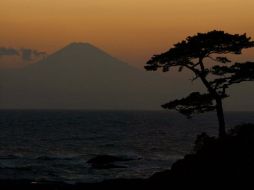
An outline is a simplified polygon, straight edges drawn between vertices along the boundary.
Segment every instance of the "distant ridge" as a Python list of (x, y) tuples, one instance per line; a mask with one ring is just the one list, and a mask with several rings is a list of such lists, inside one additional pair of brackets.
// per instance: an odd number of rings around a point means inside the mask
[(168, 81), (153, 73), (149, 73), (131, 66), (119, 60), (102, 50), (89, 43), (84, 43), (76, 42), (70, 44), (50, 55), (45, 59), (19, 70), (2, 73), (0, 84), (2, 88), (0, 98), (0, 108), (5, 109), (82, 109), (113, 110), (148, 110), (161, 109), (160, 104), (165, 102), (172, 93), (171, 88), (165, 89), (166, 84), (169, 87)]

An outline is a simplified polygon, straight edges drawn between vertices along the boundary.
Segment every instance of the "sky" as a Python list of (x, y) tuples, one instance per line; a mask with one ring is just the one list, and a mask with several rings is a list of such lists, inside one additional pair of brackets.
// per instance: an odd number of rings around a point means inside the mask
[[(37, 51), (52, 53), (57, 50), (72, 42), (88, 42), (108, 52), (112, 55), (128, 63), (141, 68), (151, 56), (165, 51), (170, 48), (174, 44), (188, 36), (201, 32), (205, 32), (216, 29), (225, 31), (231, 33), (246, 33), (254, 39), (254, 14), (253, 10), (254, 4), (254, 0), (52, 0), (0, 0), (0, 47), (31, 49)], [(24, 60), (18, 61), (13, 58), (6, 60), (0, 57), (0, 63), (4, 61), (6, 66), (14, 67), (23, 64)], [(252, 56), (253, 51), (247, 55)]]

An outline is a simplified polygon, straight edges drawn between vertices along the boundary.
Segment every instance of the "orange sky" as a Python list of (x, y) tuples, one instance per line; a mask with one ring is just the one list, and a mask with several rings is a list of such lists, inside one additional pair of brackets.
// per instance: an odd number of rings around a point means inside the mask
[(225, 30), (230, 33), (246, 33), (254, 39), (254, 0), (0, 0), (0, 46), (21, 48), (22, 47), (33, 48), (45, 51), (52, 52), (59, 48), (61, 48), (70, 42), (77, 41), (89, 42), (105, 50), (115, 56), (129, 63), (142, 67), (147, 59), (152, 55), (166, 50), (175, 43), (189, 35), (195, 34), (197, 32), (204, 32), (215, 29)]

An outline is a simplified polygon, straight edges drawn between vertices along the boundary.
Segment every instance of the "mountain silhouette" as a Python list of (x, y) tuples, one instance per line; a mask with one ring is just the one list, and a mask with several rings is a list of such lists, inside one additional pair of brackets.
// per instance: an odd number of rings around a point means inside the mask
[(113, 110), (160, 109), (161, 102), (162, 103), (168, 100), (168, 97), (172, 95), (172, 90), (169, 85), (167, 80), (154, 73), (149, 73), (131, 66), (117, 59), (100, 49), (88, 43), (72, 43), (50, 55), (45, 59), (21, 69), (1, 71), (0, 85), (0, 108), (5, 109), (95, 109), (104, 110), (104, 109)]

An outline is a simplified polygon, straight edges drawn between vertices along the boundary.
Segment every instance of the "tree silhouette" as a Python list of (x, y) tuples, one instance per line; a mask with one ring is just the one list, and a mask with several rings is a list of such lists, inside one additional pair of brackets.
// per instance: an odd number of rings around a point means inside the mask
[[(233, 84), (239, 83), (245, 81), (250, 81), (254, 80), (254, 62), (234, 63), (226, 56), (230, 54), (241, 54), (243, 49), (254, 47), (254, 41), (251, 41), (251, 37), (246, 37), (246, 34), (238, 35), (240, 34), (229, 34), (222, 31), (218, 31), (214, 30), (207, 33), (199, 33), (196, 35), (188, 37), (180, 43), (175, 44), (173, 48), (170, 49), (166, 52), (159, 55), (155, 55), (146, 63), (145, 70), (154, 71), (161, 69), (166, 73), (172, 67), (178, 67), (180, 72), (185, 68), (193, 72), (195, 76), (192, 80), (200, 79), (206, 88), (208, 93), (202, 94), (199, 92), (193, 92), (187, 97), (182, 99), (178, 99), (162, 105), (163, 108), (170, 109), (174, 109), (190, 118), (195, 113), (202, 113), (216, 110), (219, 124), (219, 136), (222, 137), (226, 134), (223, 108), (222, 103), (222, 99), (230, 96), (226, 93), (226, 89)], [(207, 64), (209, 59), (216, 63), (214, 64)]]

